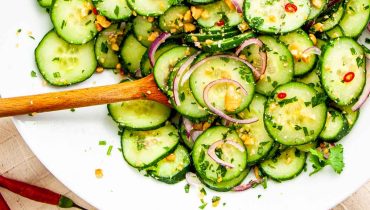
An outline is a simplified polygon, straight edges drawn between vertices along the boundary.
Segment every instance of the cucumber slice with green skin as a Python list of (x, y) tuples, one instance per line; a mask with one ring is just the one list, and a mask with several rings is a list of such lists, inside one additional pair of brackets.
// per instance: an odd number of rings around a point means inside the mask
[(110, 115), (119, 125), (129, 129), (140, 130), (149, 130), (157, 128), (162, 126), (167, 120), (169, 118), (171, 113), (171, 109), (164, 105), (154, 101), (144, 100), (131, 100), (117, 103), (109, 104), (108, 109)]
[(316, 23), (311, 27), (311, 29), (314, 33), (317, 32), (324, 32), (332, 29), (336, 26), (337, 26), (344, 14), (345, 13), (344, 10), (343, 6), (339, 6), (339, 8), (335, 11), (323, 16), (323, 17), (318, 19)]
[(320, 78), (319, 73), (320, 75), (320, 71), (319, 69), (315, 69), (303, 77), (299, 78), (296, 79), (297, 82), (300, 82), (308, 85), (313, 88), (318, 92), (320, 93), (324, 93), (324, 89), (322, 87)]
[[(150, 63), (149, 56), (149, 49), (148, 49), (143, 56), (140, 63), (141, 68), (143, 76), (146, 76), (152, 73), (153, 68), (152, 67)], [(178, 44), (172, 43), (168, 43), (166, 44), (161, 44), (163, 45), (159, 47), (155, 54), (155, 60), (159, 60), (157, 59), (164, 53), (171, 49), (179, 46)]]
[(50, 8), (52, 6), (53, 0), (38, 0), (39, 5), (42, 7), (46, 8)]
[(55, 0), (52, 7), (50, 16), (55, 30), (59, 36), (69, 43), (74, 44), (83, 44), (88, 42), (93, 39), (98, 32), (95, 25), (95, 21), (96, 17), (92, 11), (93, 5), (91, 0), (71, 0), (67, 1), (63, 0)]
[(275, 157), (282, 152), (289, 148), (288, 146), (280, 144), (281, 143), (276, 142), (275, 143), (272, 148), (269, 152), (265, 158), (265, 160), (274, 158)]
[[(292, 81), (294, 74), (294, 63), (293, 58), (287, 47), (282, 43), (274, 38), (269, 36), (260, 36), (259, 39), (264, 43), (264, 47), (266, 51), (268, 59), (267, 60), (267, 65), (265, 73), (258, 81), (256, 85), (256, 92), (257, 92), (266, 96), (269, 96), (276, 87), (289, 82)], [(247, 56), (247, 61), (259, 69), (261, 65), (261, 60), (260, 51), (259, 47), (255, 45), (251, 45), (243, 50), (243, 54)]]
[(216, 191), (221, 192), (226, 192), (231, 190), (235, 187), (242, 183), (243, 181), (247, 176), (250, 170), (248, 168), (242, 172), (239, 176), (231, 180), (227, 181), (223, 181), (219, 182), (210, 180), (205, 178), (200, 177), (200, 181), (209, 188)]
[(147, 48), (140, 43), (135, 37), (133, 34), (129, 34), (124, 41), (121, 50), (120, 54), (124, 64), (126, 70), (128, 70), (131, 74), (135, 74), (135, 73), (139, 68), (140, 70), (140, 62), (144, 54), (147, 50)]
[(324, 129), (322, 131), (319, 136), (322, 140), (329, 142), (336, 142), (342, 139), (348, 132), (349, 126), (348, 127), (348, 122), (344, 115), (340, 112), (332, 108), (328, 108), (327, 118)]
[(360, 111), (352, 111), (352, 105), (345, 106), (341, 106), (335, 105), (336, 107), (337, 108), (342, 111), (342, 114), (346, 117), (348, 124), (349, 127), (348, 128), (347, 135), (350, 132), (356, 123), (359, 117), (360, 113)]
[(175, 151), (169, 156), (165, 158), (160, 161), (154, 166), (151, 167), (146, 170), (148, 174), (157, 180), (169, 184), (174, 184), (179, 182), (185, 179), (185, 175), (189, 170), (191, 162), (190, 161), (190, 156), (186, 148), (181, 145), (178, 145)]
[(186, 12), (189, 11), (189, 7), (181, 5), (177, 6), (174, 6), (168, 9), (164, 14), (159, 17), (159, 25), (160, 29), (167, 32), (176, 33), (180, 33), (184, 31), (183, 25), (184, 23), (184, 17)]
[(169, 76), (173, 68), (176, 64), (178, 62), (184, 58), (194, 53), (195, 49), (190, 47), (184, 46), (179, 46), (181, 47), (176, 47), (169, 50), (161, 55), (156, 62), (153, 71), (155, 80), (158, 86), (163, 92), (167, 93), (168, 89), (169, 91), (168, 82)]
[(344, 36), (344, 35), (343, 31), (339, 25), (336, 26), (332, 29), (326, 32), (326, 35), (331, 39), (336, 39), (336, 38)]
[(35, 50), (36, 63), (39, 70), (44, 79), (50, 84), (56, 86), (66, 86), (82, 82), (91, 77), (95, 71), (97, 66), (97, 62), (95, 58), (94, 48), (94, 44), (92, 41), (83, 45), (73, 45), (68, 43), (57, 35), (55, 31), (53, 30), (46, 34)]
[(327, 108), (325, 103), (325, 99), (322, 95), (317, 93), (313, 88), (305, 84), (296, 82), (292, 82), (276, 88), (272, 96), (268, 100), (265, 107), (264, 120), (266, 129), (275, 140), (282, 144), (290, 146), (294, 146), (306, 144), (315, 141), (321, 132), (325, 124), (326, 120)]
[[(170, 97), (169, 97), (172, 105), (180, 114), (187, 117), (191, 119), (202, 119), (206, 118), (209, 114), (209, 112), (198, 104), (191, 91), (189, 81), (184, 81), (184, 85), (179, 84), (178, 90), (180, 98), (181, 103), (182, 104), (178, 105), (174, 102), (173, 95), (173, 82), (176, 76), (178, 71), (182, 65), (186, 62), (187, 58), (184, 58), (184, 59), (178, 62), (175, 66), (170, 74), (168, 87), (169, 86), (170, 87), (170, 91), (168, 93)], [(181, 77), (188, 71), (190, 67), (187, 68), (187, 69)]]
[(235, 26), (242, 22), (242, 18), (239, 13), (238, 14), (236, 10), (231, 10), (227, 4), (223, 1), (216, 1), (216, 2), (204, 5), (200, 5), (196, 7), (202, 9), (204, 14), (208, 15), (204, 15), (197, 19), (197, 23), (201, 26), (207, 28), (209, 28), (215, 26), (220, 20), (224, 21), (226, 26)]
[(370, 1), (366, 0), (347, 0), (345, 6), (345, 13), (341, 20), (339, 24), (343, 30), (345, 36), (350, 37), (356, 37), (360, 35), (366, 26), (369, 20), (370, 16)]
[(258, 121), (252, 124), (238, 125), (236, 130), (239, 136), (244, 143), (247, 150), (247, 162), (250, 166), (267, 156), (269, 152), (272, 148), (274, 144), (274, 140), (270, 137), (266, 130), (264, 126), (264, 119), (263, 119), (265, 104), (267, 100), (264, 96), (257, 94), (256, 93), (249, 107), (242, 112), (237, 115), (242, 119), (248, 119), (253, 117), (257, 117)]
[(149, 36), (154, 32), (155, 32), (159, 31), (157, 27), (157, 22), (155, 21), (149, 22), (147, 17), (139, 16), (137, 16), (133, 21), (133, 32), (135, 36), (140, 43), (146, 47), (150, 47), (150, 46), (153, 41), (151, 41), (149, 40)]
[[(285, 33), (293, 31), (301, 27), (307, 20), (309, 16), (311, 8), (310, 1), (308, 0), (290, 0), (289, 2), (283, 1), (259, 0), (244, 0), (244, 16), (250, 26), (255, 29), (261, 32), (272, 33)], [(297, 8), (297, 12), (287, 12), (285, 9), (287, 3), (294, 4)]]
[[(202, 107), (206, 107), (207, 106), (204, 100), (203, 95), (204, 90), (207, 85), (212, 82), (219, 79), (226, 77), (232, 80), (234, 80), (241, 84), (248, 94), (247, 96), (243, 96), (239, 107), (234, 110), (233, 111), (229, 109), (227, 113), (233, 114), (238, 113), (244, 110), (250, 103), (252, 101), (255, 90), (254, 78), (252, 72), (247, 65), (239, 61), (232, 59), (226, 58), (212, 57), (214, 58), (209, 58), (209, 60), (195, 69), (190, 78), (190, 87), (192, 91), (195, 98)], [(225, 98), (227, 93), (230, 86), (227, 82), (222, 84), (219, 84), (210, 89), (208, 93), (208, 98), (209, 102), (213, 104), (217, 109), (222, 110), (227, 110), (225, 104)]]
[(223, 32), (211, 34), (209, 33), (202, 33), (186, 34), (185, 37), (185, 41), (188, 42), (202, 42), (208, 40), (217, 40), (229, 38), (233, 37), (241, 33), (239, 32), (241, 31), (236, 30), (235, 31)]
[(311, 148), (312, 149), (315, 149), (318, 145), (318, 141), (316, 141), (314, 142), (298, 146), (295, 147), (300, 151), (305, 152), (309, 152)]
[[(361, 94), (366, 81), (366, 76), (365, 63), (366, 61), (362, 47), (355, 41), (349, 38), (341, 37), (331, 41), (327, 44), (321, 57), (321, 81), (325, 91), (331, 99), (339, 105), (349, 105), (356, 101)], [(354, 76), (353, 80), (349, 79), (345, 80), (345, 76), (351, 74)]]
[(318, 17), (324, 10), (325, 9), (328, 2), (328, 0), (316, 0), (314, 5), (311, 0), (311, 9), (310, 14), (308, 18), (308, 20), (312, 20)]
[(146, 131), (142, 131), (124, 130), (121, 138), (121, 142), (123, 154), (124, 158), (128, 164), (135, 168), (143, 169), (154, 165), (167, 156), (173, 152), (176, 148), (179, 142), (179, 137), (176, 128), (170, 124), (167, 124), (166, 126), (159, 128), (155, 130)]
[(92, 0), (96, 8), (100, 13), (102, 15), (110, 19), (111, 20), (126, 20), (132, 15), (132, 11), (129, 7), (127, 3), (127, 0)]
[(283, 152), (277, 157), (273, 159), (267, 160), (261, 163), (260, 166), (261, 172), (265, 174), (271, 178), (278, 181), (290, 180), (299, 175), (303, 170), (305, 166), (307, 154), (300, 151), (295, 148), (289, 148)]
[(321, 39), (317, 39), (317, 43), (316, 46), (322, 50), (323, 48), (327, 43), (325, 40)]
[(213, 34), (225, 33), (233, 31), (237, 31), (238, 29), (238, 27), (233, 26), (229, 27), (231, 26), (216, 26), (218, 25), (208, 28), (201, 28), (199, 31), (200, 33)]
[(294, 58), (294, 75), (297, 76), (301, 76), (307, 73), (312, 70), (315, 66), (315, 65), (318, 60), (317, 55), (313, 54), (309, 55), (308, 56), (303, 54), (304, 51), (309, 48), (314, 46), (313, 42), (311, 40), (307, 34), (302, 30), (298, 30), (296, 31), (295, 31), (279, 37), (279, 40), (285, 43), (292, 54)]
[(204, 51), (209, 52), (222, 52), (235, 48), (239, 46), (246, 40), (250, 38), (255, 37), (255, 35), (253, 32), (249, 31), (242, 34), (237, 35), (233, 37), (228, 38), (215, 41), (211, 42), (213, 43), (208, 43), (202, 42), (201, 45)]
[(185, 144), (191, 151), (194, 145), (194, 141), (191, 138), (191, 137), (188, 138), (185, 127), (182, 123), (179, 129), (179, 132), (181, 139), (184, 145)]
[(246, 168), (247, 162), (247, 150), (241, 151), (236, 148), (236, 147), (229, 144), (223, 144), (215, 150), (218, 157), (224, 161), (231, 163), (236, 167), (232, 168), (228, 168), (221, 165), (213, 160), (208, 154), (208, 148), (214, 143), (220, 140), (226, 140), (233, 141), (243, 147), (245, 147), (243, 143), (239, 138), (236, 132), (226, 127), (222, 126), (216, 126), (208, 129), (201, 135), (199, 136), (194, 145), (192, 155), (193, 162), (197, 173), (202, 177), (215, 182), (220, 181), (229, 181), (234, 179), (240, 175)]
[(130, 8), (136, 12), (138, 14), (144, 16), (157, 16), (162, 15), (165, 11), (171, 7), (171, 0), (127, 0), (127, 2)]
[(112, 38), (117, 41), (115, 42), (119, 47), (123, 39), (124, 33), (124, 31), (120, 30), (119, 25), (115, 24), (99, 33), (97, 38), (95, 42), (95, 50), (96, 58), (100, 67), (111, 69), (115, 69), (117, 64), (119, 64), (120, 60), (119, 62), (118, 52), (113, 51), (111, 46), (112, 46), (111, 40)]
[(212, 3), (216, 1), (217, 0), (187, 0), (188, 3), (193, 5), (206, 4)]

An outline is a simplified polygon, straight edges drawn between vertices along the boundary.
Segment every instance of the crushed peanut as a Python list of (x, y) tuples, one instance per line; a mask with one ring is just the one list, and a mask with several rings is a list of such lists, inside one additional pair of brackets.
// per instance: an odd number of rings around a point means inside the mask
[(225, 110), (228, 112), (234, 112), (240, 105), (242, 101), (242, 99), (237, 93), (237, 91), (233, 85), (229, 85), (227, 89), (227, 91), (225, 97)]
[(120, 63), (117, 63), (115, 67), (116, 70), (121, 70), (122, 66)]
[(104, 70), (104, 68), (102, 67), (97, 67), (96, 70), (97, 73), (102, 73)]
[(108, 28), (111, 24), (111, 22), (107, 20), (105, 16), (99, 15), (97, 15), (96, 18), (96, 23), (97, 23), (103, 27), (104, 28)]
[(103, 170), (101, 169), (97, 169), (96, 168), (95, 173), (96, 178), (100, 179), (103, 178)]
[(250, 29), (250, 26), (244, 21), (238, 25), (239, 30), (242, 32), (246, 31)]
[(193, 19), (192, 15), (191, 10), (187, 10), (189, 11), (186, 11), (185, 15), (184, 15), (183, 19), (186, 23), (190, 23), (194, 20)]
[(196, 26), (194, 24), (190, 23), (185, 23), (184, 26), (184, 31), (187, 32), (191, 32), (196, 30)]
[(159, 35), (159, 32), (155, 31), (156, 32), (153, 32), (149, 35), (148, 40), (148, 41), (152, 41), (151, 42), (155, 40)]
[(148, 22), (152, 23), (152, 21), (153, 23), (155, 19), (153, 18), (155, 17), (150, 16), (148, 17), (147, 18)]
[(312, 5), (315, 7), (319, 9), (319, 7), (320, 9), (322, 5), (322, 1), (320, 0), (311, 0)]
[(325, 26), (321, 23), (317, 23), (313, 25), (314, 30), (319, 32), (323, 32), (323, 26)]
[(309, 34), (309, 37), (315, 46), (317, 45), (317, 39), (315, 35), (313, 34)]
[(176, 157), (176, 155), (172, 153), (173, 154), (171, 154), (168, 156), (166, 158), (167, 161), (175, 161)]
[(196, 20), (200, 18), (204, 10), (201, 8), (197, 8), (199, 7), (192, 6), (191, 9), (191, 13), (193, 18)]

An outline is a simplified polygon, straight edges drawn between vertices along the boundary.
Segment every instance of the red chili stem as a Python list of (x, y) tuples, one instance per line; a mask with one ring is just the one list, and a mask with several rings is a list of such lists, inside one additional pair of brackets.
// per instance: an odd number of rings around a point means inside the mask
[(78, 207), (78, 206), (74, 204), (72, 200), (60, 194), (54, 192), (47, 189), (32, 185), (19, 181), (10, 179), (0, 175), (0, 186), (9, 190), (17, 194), (30, 199), (36, 201), (49, 204), (58, 206), (63, 208), (67, 208), (75, 206)]
[(0, 209), (3, 210), (11, 210), (4, 198), (0, 193)]

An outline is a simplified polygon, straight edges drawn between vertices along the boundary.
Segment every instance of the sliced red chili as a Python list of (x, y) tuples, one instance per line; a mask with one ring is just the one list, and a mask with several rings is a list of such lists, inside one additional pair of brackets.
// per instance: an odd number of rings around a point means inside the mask
[(292, 3), (287, 3), (285, 6), (285, 11), (289, 13), (293, 13), (297, 12), (298, 9), (296, 5)]
[(351, 82), (355, 77), (355, 73), (353, 72), (349, 72), (345, 74), (343, 78), (343, 82)]
[(221, 20), (217, 22), (216, 25), (219, 26), (224, 26), (225, 24), (224, 20)]
[(278, 93), (277, 97), (280, 99), (283, 99), (287, 97), (287, 94), (285, 92), (282, 92)]
[(95, 15), (98, 15), (99, 14), (96, 8), (94, 7), (92, 10)]

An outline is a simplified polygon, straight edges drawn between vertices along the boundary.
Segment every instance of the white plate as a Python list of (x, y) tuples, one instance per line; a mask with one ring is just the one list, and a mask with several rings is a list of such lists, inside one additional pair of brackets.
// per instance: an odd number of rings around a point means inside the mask
[[(52, 173), (68, 187), (88, 202), (100, 209), (156, 209), (169, 210), (176, 209), (181, 210), (197, 209), (200, 204), (197, 190), (192, 188), (189, 194), (184, 193), (184, 182), (174, 185), (166, 185), (140, 175), (126, 164), (118, 151), (119, 145), (119, 138), (116, 126), (107, 115), (106, 106), (100, 106), (91, 108), (79, 109), (75, 112), (65, 111), (38, 115), (34, 117), (26, 116), (18, 117), (14, 120), (18, 129), (35, 154)], [(367, 164), (370, 159), (369, 124), (364, 121), (370, 117), (370, 104), (363, 111), (358, 123), (349, 136), (342, 142), (345, 148), (345, 161), (346, 167), (341, 175), (334, 174), (329, 168), (311, 177), (305, 172), (296, 179), (279, 184), (269, 181), (268, 189), (264, 191), (261, 187), (242, 193), (218, 193), (222, 198), (221, 203), (226, 202), (226, 206), (219, 209), (327, 209), (337, 204), (352, 193), (370, 178), (370, 169)], [(32, 78), (30, 74), (31, 70), (36, 70), (33, 52), (38, 43), (46, 32), (52, 28), (48, 15), (45, 10), (38, 7), (36, 0), (13, 0), (8, 2), (0, 14), (1, 23), (0, 46), (1, 69), (0, 84), (2, 97), (6, 97), (54, 91), (61, 90), (44, 86), (40, 78)], [(116, 83), (119, 79), (109, 71), (91, 78), (82, 84), (71, 87), (76, 88)], [(99, 140), (105, 140), (114, 147), (111, 157), (106, 155), (107, 146), (103, 147), (98, 145)], [(102, 168), (105, 176), (101, 179), (96, 179), (94, 171), (98, 168)], [(216, 194), (208, 190), (207, 203)], [(27, 34), (30, 30), (36, 40), (29, 38)], [(18, 37), (16, 32), (20, 27), (22, 31)], [(258, 200), (257, 195), (263, 195)], [(209, 204), (208, 209), (212, 209)]]

